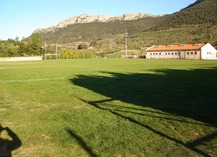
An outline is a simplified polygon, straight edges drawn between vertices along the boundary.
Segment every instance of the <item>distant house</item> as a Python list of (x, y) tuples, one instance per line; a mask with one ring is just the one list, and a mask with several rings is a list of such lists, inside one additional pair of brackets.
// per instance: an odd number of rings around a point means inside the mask
[(134, 58), (146, 58), (146, 55), (144, 53), (141, 53), (134, 55)]
[(207, 43), (208, 44), (190, 44), (172, 45), (161, 45), (153, 46), (149, 48), (146, 49), (146, 58), (149, 59), (190, 59), (194, 60), (207, 59), (212, 60), (217, 59), (217, 51), (211, 44)]
[(133, 59), (141, 58), (145, 58), (146, 55), (143, 53), (139, 53), (139, 54), (125, 55), (121, 55), (121, 58), (135, 58)]

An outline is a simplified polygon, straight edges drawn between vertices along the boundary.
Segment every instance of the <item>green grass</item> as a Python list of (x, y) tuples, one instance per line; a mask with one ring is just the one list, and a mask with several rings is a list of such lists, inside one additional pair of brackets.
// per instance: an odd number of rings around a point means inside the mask
[(217, 156), (217, 109), (216, 100), (217, 96), (216, 92), (217, 82), (217, 61), (169, 60), (97, 59), (88, 59), (86, 60), (62, 60), (31, 62), (20, 62), (0, 63), (0, 124), (5, 127), (8, 127), (15, 132), (22, 142), (22, 146), (12, 152), (14, 156), (89, 156), (118, 157), (125, 156), (129, 157), (142, 156)]

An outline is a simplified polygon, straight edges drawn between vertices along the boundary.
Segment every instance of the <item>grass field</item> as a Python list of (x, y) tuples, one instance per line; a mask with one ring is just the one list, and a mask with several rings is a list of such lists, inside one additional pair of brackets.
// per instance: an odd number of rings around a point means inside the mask
[[(217, 156), (217, 61), (169, 60), (99, 59), (89, 59), (85, 60), (62, 60), (27, 62), (4, 62), (0, 63), (0, 124), (4, 127), (8, 127), (18, 136), (22, 143), (20, 147), (12, 152), (14, 157), (36, 157), (40, 156), (44, 157), (53, 156), (61, 157), (70, 156), (75, 157), (79, 156), (104, 157), (137, 157), (141, 156), (160, 157), (169, 156), (173, 157), (202, 156)], [(2, 131), (1, 138), (9, 138), (5, 131)]]

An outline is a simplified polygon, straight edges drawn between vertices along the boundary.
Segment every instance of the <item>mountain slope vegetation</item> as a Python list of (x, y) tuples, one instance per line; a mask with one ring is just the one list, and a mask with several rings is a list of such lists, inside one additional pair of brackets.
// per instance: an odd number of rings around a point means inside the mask
[(217, 1), (215, 0), (199, 0), (194, 3), (176, 13), (169, 15), (166, 18), (165, 16), (165, 21), (162, 23), (161, 23), (160, 27), (164, 27), (167, 28), (173, 26), (177, 26), (201, 24), (206, 24), (208, 23), (217, 24), (216, 19), (217, 21)]
[[(84, 49), (88, 49), (89, 52), (106, 53), (110, 53), (120, 51), (125, 49), (125, 31), (127, 31), (128, 47), (129, 50), (136, 50), (144, 52), (146, 48), (155, 45), (170, 44), (193, 43), (204, 43), (208, 42), (216, 45), (217, 41), (217, 0), (198, 0), (192, 4), (174, 13), (161, 16), (147, 16), (147, 17), (134, 20), (116, 20), (104, 22), (97, 21), (95, 22), (70, 24), (64, 27), (49, 31), (43, 32), (39, 32), (41, 37), (41, 41), (47, 45), (46, 50), (50, 53), (55, 52), (55, 44), (57, 43), (58, 47), (58, 51), (64, 51), (71, 50), (75, 51)], [(33, 36), (31, 36), (24, 41), (28, 43), (32, 41)], [(5, 49), (5, 43), (0, 44), (0, 49)], [(14, 49), (19, 49), (19, 44), (14, 47)], [(8, 54), (12, 54), (9, 52), (13, 48), (9, 48)], [(2, 51), (2, 56), (7, 55)], [(25, 55), (24, 53), (20, 53)]]
[(129, 39), (129, 48), (134, 49), (140, 49), (156, 44), (186, 43), (204, 42), (217, 43), (216, 35), (217, 36), (216, 30), (217, 26), (217, 0), (197, 0), (196, 2), (179, 11), (172, 14), (162, 16), (158, 17), (148, 17), (146, 18), (128, 21), (99, 22), (95, 22), (69, 25), (66, 27), (58, 29), (53, 32), (41, 33), (42, 39), (48, 43), (53, 44), (57, 42), (61, 44), (71, 43), (76, 42), (86, 42), (91, 45), (91, 43), (96, 43), (94, 48), (99, 49), (110, 49), (111, 50), (124, 49), (124, 32), (126, 27)]

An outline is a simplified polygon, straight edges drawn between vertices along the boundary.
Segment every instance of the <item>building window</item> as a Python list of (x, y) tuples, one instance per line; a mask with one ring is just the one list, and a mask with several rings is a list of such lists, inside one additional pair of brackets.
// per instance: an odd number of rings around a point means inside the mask
[(194, 54), (197, 55), (197, 52), (195, 50)]
[(187, 52), (187, 55), (189, 55), (189, 52)]
[(161, 55), (161, 53), (158, 54)]
[(191, 55), (193, 55), (193, 52), (191, 52)]

